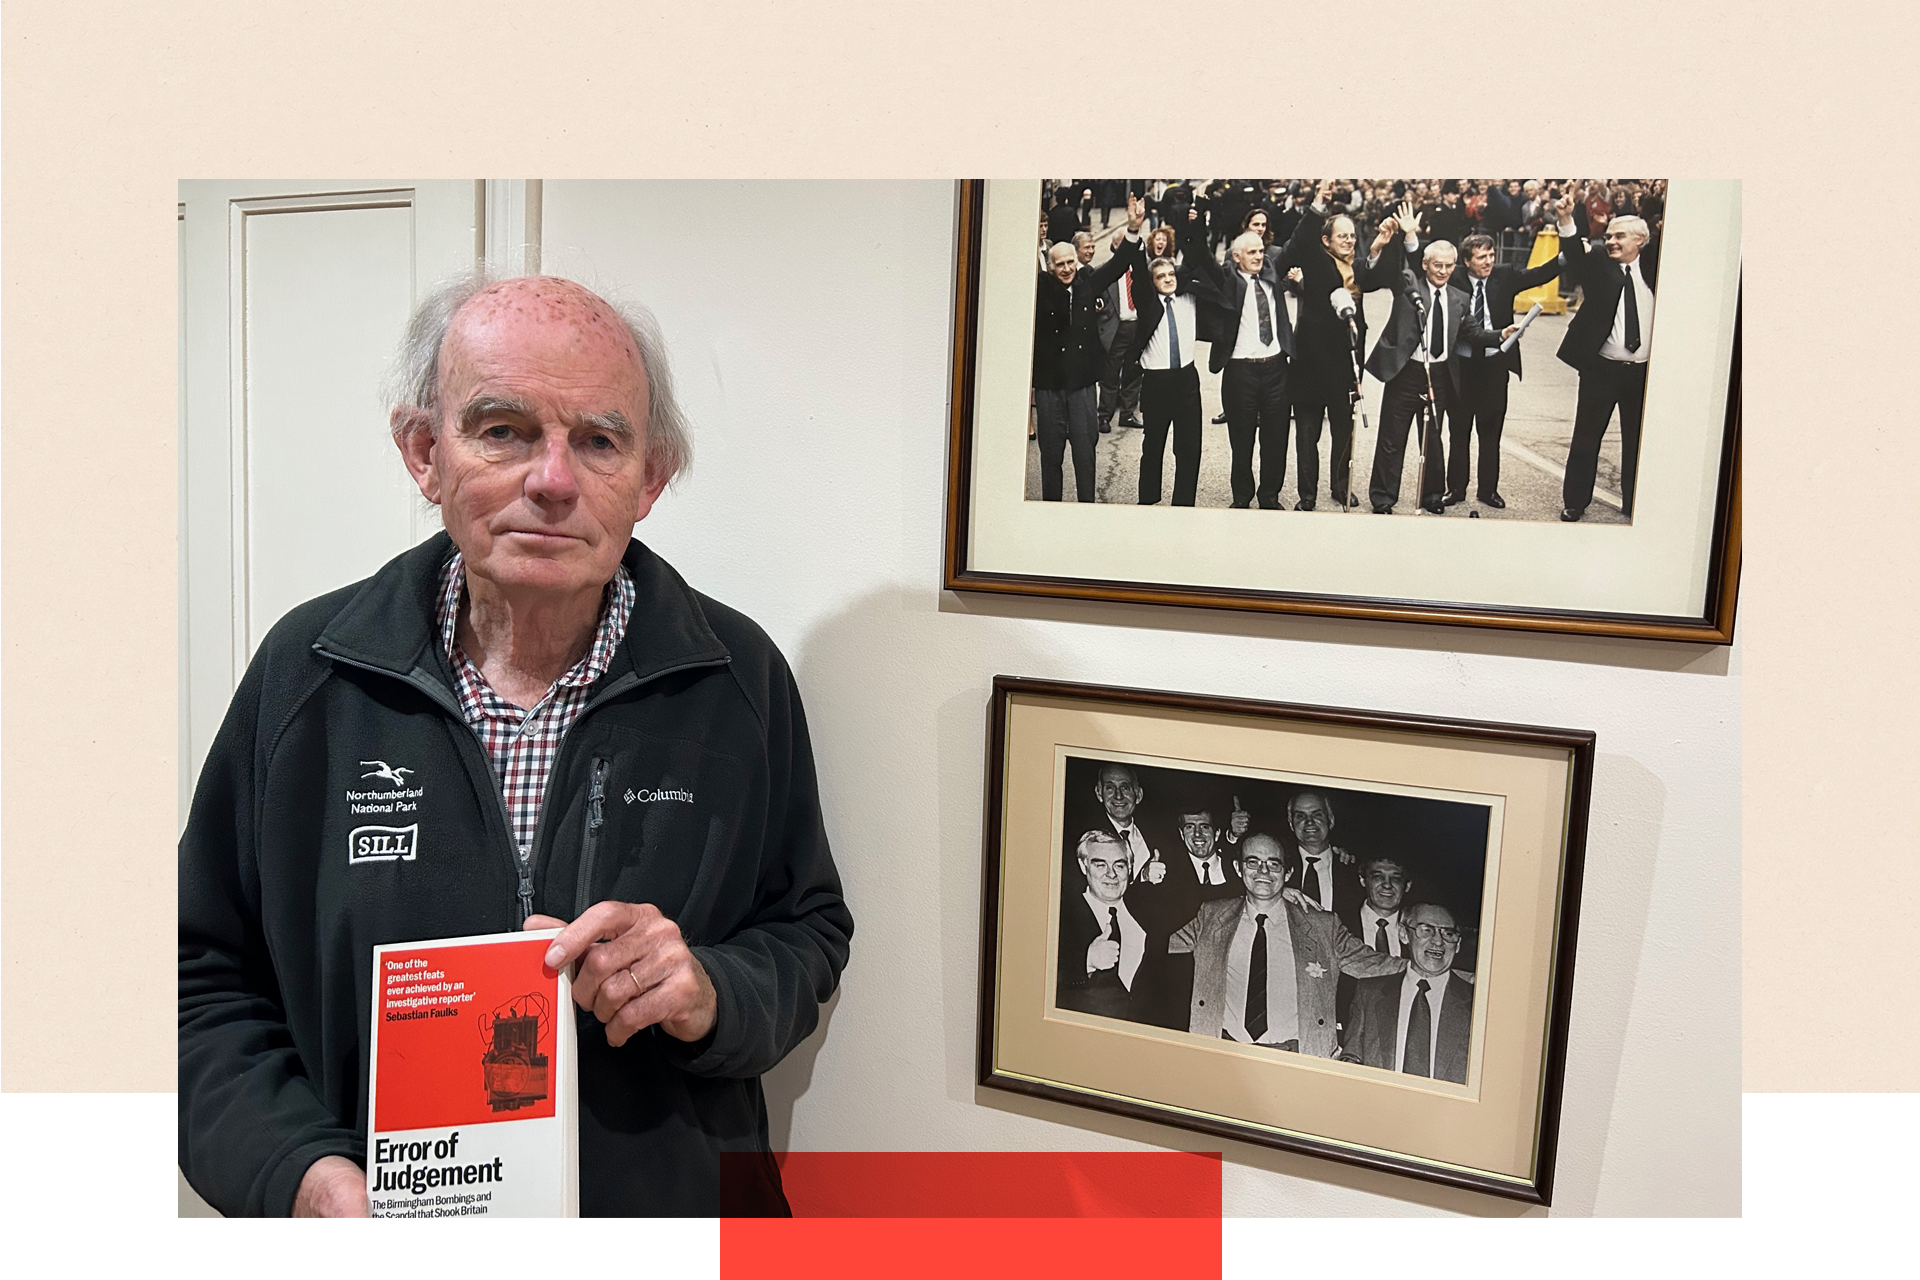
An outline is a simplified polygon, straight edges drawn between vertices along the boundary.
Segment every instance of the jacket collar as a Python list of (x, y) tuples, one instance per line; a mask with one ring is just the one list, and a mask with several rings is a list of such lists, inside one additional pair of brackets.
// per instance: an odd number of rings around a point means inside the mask
[[(327, 624), (314, 647), (322, 654), (408, 678), (431, 672), (443, 685), (449, 679), (435, 624), (435, 602), (440, 570), (454, 550), (449, 536), (444, 530), (396, 558), (365, 582)], [(730, 662), (730, 653), (710, 628), (698, 596), (671, 566), (637, 540), (631, 538), (622, 562), (635, 583), (635, 602), (622, 643), (600, 684), (605, 685), (629, 675), (642, 682), (675, 669)]]

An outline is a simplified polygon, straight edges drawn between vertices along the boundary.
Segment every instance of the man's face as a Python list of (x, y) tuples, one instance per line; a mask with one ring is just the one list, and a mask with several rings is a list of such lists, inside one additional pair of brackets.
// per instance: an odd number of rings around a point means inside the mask
[(1460, 936), (1452, 914), (1443, 908), (1426, 903), (1410, 910), (1401, 925), (1402, 943), (1408, 947), (1407, 956), (1412, 967), (1429, 976), (1438, 976), (1449, 969), (1459, 948)]
[(1506, 189), (1509, 194), (1519, 194), (1521, 190), (1519, 180), (1509, 180), (1506, 185)]
[(1329, 250), (1334, 256), (1343, 260), (1349, 260), (1355, 255), (1356, 235), (1354, 224), (1349, 218), (1342, 216), (1333, 220), (1324, 238)]
[(1103, 903), (1118, 903), (1124, 898), (1130, 875), (1130, 860), (1127, 851), (1113, 841), (1095, 841), (1085, 845), (1078, 859), (1080, 867), (1094, 896)]
[(1289, 807), (1289, 824), (1303, 850), (1317, 854), (1324, 852), (1328, 845), (1333, 824), (1333, 818), (1323, 798), (1313, 793), (1305, 793), (1293, 799)]
[(1623, 230), (1608, 230), (1605, 235), (1606, 250), (1610, 259), (1623, 264), (1630, 263), (1637, 259), (1645, 240), (1635, 231)]
[(1261, 271), (1264, 261), (1264, 246), (1257, 245), (1246, 248), (1233, 250), (1233, 257), (1236, 264), (1241, 270), (1249, 274), (1257, 274)]
[(1285, 873), (1284, 855), (1279, 844), (1270, 837), (1257, 835), (1249, 838), (1242, 844), (1242, 855), (1237, 864), (1249, 898), (1258, 903), (1267, 903), (1279, 898), (1284, 885)]
[(563, 597), (601, 588), (612, 577), (637, 522), (647, 514), (665, 482), (647, 477), (644, 445), (649, 385), (629, 333), (606, 305), (580, 287), (547, 277), (502, 282), (471, 299), (458, 311), (442, 345), (438, 369), (439, 403), (434, 431), (414, 430), (402, 436), (401, 452), (423, 495), (440, 506), (442, 518), (470, 573), (512, 594)]
[(1084, 266), (1089, 265), (1095, 255), (1097, 244), (1091, 240), (1076, 242), (1075, 251), (1079, 265)]
[(1447, 191), (1442, 194), (1442, 204), (1451, 209), (1459, 203), (1459, 193), (1456, 191)]
[(1176, 269), (1169, 265), (1163, 265), (1154, 269), (1152, 275), (1153, 284), (1158, 293), (1165, 295), (1171, 295), (1176, 292), (1178, 282)]
[(1496, 250), (1491, 246), (1481, 246), (1474, 249), (1467, 261), (1467, 268), (1470, 275), (1478, 279), (1483, 279), (1490, 275), (1496, 260)]
[(1182, 814), (1180, 821), (1179, 833), (1183, 843), (1192, 857), (1203, 860), (1210, 858), (1213, 854), (1218, 834), (1209, 811)]
[(1256, 212), (1250, 217), (1246, 230), (1264, 237), (1268, 226), (1268, 219), (1265, 212)]
[(1425, 272), (1430, 283), (1437, 287), (1444, 286), (1451, 277), (1457, 262), (1457, 254), (1453, 249), (1442, 242), (1442, 248), (1425, 259)]
[(1056, 244), (1049, 249), (1049, 261), (1051, 272), (1061, 283), (1070, 285), (1078, 269), (1078, 259), (1072, 246), (1067, 244)]
[(1392, 862), (1376, 861), (1366, 864), (1361, 877), (1368, 902), (1375, 911), (1383, 915), (1390, 915), (1399, 909), (1404, 899), (1408, 882), (1403, 868)]
[(1144, 790), (1137, 783), (1130, 770), (1123, 767), (1110, 767), (1102, 770), (1096, 786), (1096, 794), (1110, 819), (1123, 825), (1131, 822), (1136, 807), (1144, 795)]

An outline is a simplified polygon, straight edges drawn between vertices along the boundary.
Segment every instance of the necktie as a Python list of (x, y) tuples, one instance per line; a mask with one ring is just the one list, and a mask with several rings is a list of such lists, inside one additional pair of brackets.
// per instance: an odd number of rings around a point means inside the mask
[(1317, 871), (1317, 857), (1306, 857), (1302, 880), (1302, 891), (1307, 898), (1316, 903), (1322, 903), (1322, 891), (1320, 878)]
[(1180, 355), (1180, 342), (1172, 296), (1164, 296), (1163, 301), (1168, 328), (1169, 344), (1169, 369), (1177, 370), (1183, 367)]
[(1257, 279), (1249, 280), (1249, 287), (1254, 291), (1257, 301), (1260, 340), (1263, 345), (1270, 345), (1274, 342), (1272, 315), (1265, 290)]
[(1384, 918), (1377, 917), (1374, 937), (1372, 946), (1375, 951), (1383, 955), (1390, 954), (1390, 950)]
[(1476, 280), (1475, 284), (1474, 307), (1474, 316), (1477, 323), (1483, 328), (1490, 327), (1485, 301), (1485, 280)]
[(1436, 288), (1430, 291), (1431, 326), (1427, 345), (1429, 360), (1439, 360), (1445, 340), (1443, 321), (1442, 291)]
[(1131, 272), (1130, 270), (1122, 277), (1123, 293), (1127, 310), (1134, 310), (1135, 306), (1131, 291)]
[(1118, 920), (1117, 907), (1109, 907), (1109, 920), (1110, 940), (1116, 943), (1121, 942), (1121, 934)]
[(1267, 1000), (1267, 941), (1264, 929), (1267, 915), (1256, 915), (1256, 933), (1251, 950), (1243, 1021), (1250, 1040), (1258, 1043), (1268, 1029)]
[(1406, 1043), (1402, 1071), (1409, 1074), (1431, 1077), (1430, 1055), (1431, 1049), (1431, 1010), (1428, 998), (1430, 987), (1426, 979), (1418, 981), (1416, 996), (1408, 1020)]
[(1625, 347), (1630, 352), (1637, 352), (1642, 344), (1640, 320), (1637, 302), (1637, 292), (1634, 286), (1633, 273), (1630, 266), (1623, 266), (1625, 310)]

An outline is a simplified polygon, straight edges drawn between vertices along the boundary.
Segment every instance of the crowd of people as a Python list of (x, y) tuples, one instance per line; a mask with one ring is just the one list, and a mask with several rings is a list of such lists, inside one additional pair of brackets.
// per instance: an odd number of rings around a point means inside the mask
[[(1281, 509), (1289, 439), (1296, 442), (1296, 510), (1314, 510), (1319, 500), (1323, 427), (1329, 433), (1328, 496), (1340, 508), (1362, 506), (1350, 480), (1354, 417), (1369, 373), (1386, 387), (1365, 498), (1374, 514), (1393, 513), (1411, 440), (1421, 462), (1419, 506), (1436, 516), (1468, 500), (1503, 510), (1498, 474), (1509, 378), (1522, 376), (1515, 300), (1555, 280), (1583, 301), (1557, 354), (1581, 375), (1559, 518), (1577, 522), (1592, 500), (1601, 440), (1618, 411), (1623, 511), (1630, 519), (1666, 182), (1658, 179), (1078, 180), (1043, 183), (1032, 381), (1042, 500), (1063, 498), (1065, 457), (1071, 449), (1078, 501), (1093, 502), (1096, 437), (1120, 426), (1142, 430), (1138, 502), (1161, 501), (1167, 440), (1174, 445), (1173, 505), (1195, 504), (1202, 445), (1198, 343), (1207, 343), (1229, 437), (1231, 506)], [(1370, 350), (1364, 294), (1390, 292), (1393, 312)], [(1102, 237), (1112, 252), (1097, 267)]]
[[(1084, 805), (1086, 776), (1068, 772), (1070, 812), (1063, 865), (1055, 1000), (1058, 1008), (1464, 1084), (1470, 1035), (1478, 904), (1405, 839), (1350, 852), (1336, 841), (1335, 792), (1316, 788), (1281, 789), (1156, 769), (1151, 804), (1141, 769), (1123, 762), (1088, 762), (1096, 811)], [(1429, 845), (1448, 843), (1435, 832)]]

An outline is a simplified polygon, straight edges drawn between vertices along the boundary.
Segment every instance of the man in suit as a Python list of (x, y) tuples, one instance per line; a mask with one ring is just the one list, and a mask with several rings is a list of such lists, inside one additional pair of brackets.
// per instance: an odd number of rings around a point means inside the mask
[(1055, 1002), (1060, 1007), (1103, 1016), (1148, 1022), (1156, 968), (1166, 963), (1166, 929), (1149, 926), (1135, 910), (1127, 849), (1108, 831), (1097, 829), (1086, 832), (1076, 844), (1076, 857), (1086, 886), (1079, 894), (1063, 894)]
[[(1359, 894), (1348, 896), (1339, 909), (1343, 925), (1357, 938), (1382, 955), (1405, 956), (1408, 949), (1401, 939), (1404, 905), (1412, 882), (1407, 861), (1390, 853), (1361, 858), (1358, 869)], [(1339, 984), (1336, 1008), (1342, 1027), (1348, 1026), (1356, 982), (1343, 974)]]
[(1190, 1033), (1331, 1058), (1338, 1052), (1335, 1003), (1337, 974), (1372, 978), (1399, 972), (1408, 961), (1378, 955), (1349, 934), (1336, 915), (1304, 909), (1285, 897), (1286, 857), (1278, 840), (1258, 832), (1243, 839), (1237, 868), (1246, 889), (1242, 897), (1202, 902), (1193, 921), (1172, 934), (1168, 944), (1170, 954), (1192, 953), (1194, 970), (1187, 1022)]
[[(1099, 307), (1099, 333), (1107, 359), (1099, 387), (1097, 416), (1103, 435), (1117, 416), (1119, 427), (1142, 427), (1140, 415), (1142, 384), (1139, 367), (1127, 358), (1137, 332), (1139, 311), (1147, 285), (1143, 256), (1133, 259), (1126, 270), (1103, 293)], [(1119, 254), (1126, 242), (1117, 232), (1111, 249)]]
[(1405, 233), (1405, 245), (1393, 241), (1382, 251), (1387, 254), (1421, 254), (1421, 272), (1402, 270), (1390, 319), (1365, 368), (1385, 384), (1370, 485), (1371, 506), (1375, 514), (1390, 514), (1399, 498), (1408, 433), (1418, 419), (1424, 460), (1420, 484), (1420, 506), (1431, 514), (1443, 514), (1444, 458), (1438, 427), (1439, 415), (1456, 401), (1460, 389), (1450, 356), (1462, 340), (1485, 346), (1497, 345), (1506, 335), (1486, 329), (1466, 313), (1468, 296), (1448, 283), (1456, 266), (1457, 252), (1452, 244), (1438, 239), (1420, 250), (1413, 208), (1403, 204), (1396, 220)]
[[(1170, 933), (1192, 921), (1203, 903), (1219, 899), (1240, 900), (1245, 892), (1241, 878), (1220, 846), (1221, 807), (1216, 800), (1191, 795), (1181, 804), (1178, 831), (1182, 852), (1163, 859), (1165, 874), (1157, 884), (1150, 879), (1154, 863), (1149, 863), (1149, 876), (1135, 885), (1134, 893), (1139, 903), (1138, 914), (1150, 932), (1164, 940)], [(1151, 1010), (1143, 1019), (1174, 1029), (1186, 1028), (1193, 970), (1192, 952), (1166, 956)]]
[(1159, 861), (1157, 850), (1141, 830), (1138, 821), (1138, 807), (1146, 793), (1133, 766), (1118, 762), (1105, 762), (1100, 767), (1093, 792), (1102, 809), (1103, 823), (1101, 828), (1113, 835), (1118, 842), (1129, 851), (1129, 880), (1139, 879), (1147, 875), (1148, 863)]
[[(1507, 505), (1498, 491), (1500, 468), (1500, 440), (1508, 403), (1508, 377), (1522, 375), (1520, 344), (1507, 351), (1463, 341), (1455, 349), (1460, 396), (1448, 415), (1449, 441), (1446, 506), (1464, 501), (1471, 472), (1470, 438), (1479, 429), (1478, 484), (1475, 495), (1480, 503), (1501, 510)], [(1531, 268), (1495, 265), (1497, 253), (1493, 237), (1476, 234), (1465, 237), (1460, 246), (1461, 262), (1450, 283), (1468, 294), (1467, 312), (1485, 329), (1502, 329), (1514, 323), (1514, 299), (1521, 293), (1547, 283), (1560, 273), (1562, 258), (1551, 259)]]
[[(1105, 354), (1099, 343), (1097, 302), (1128, 264), (1128, 259), (1117, 255), (1101, 268), (1083, 270), (1073, 244), (1056, 242), (1047, 250), (1049, 269), (1038, 277), (1032, 375), (1041, 463), (1042, 500), (1062, 500), (1064, 455), (1071, 444), (1078, 501), (1094, 502), (1094, 454), (1098, 433), (1096, 418), (1096, 385), (1105, 365)], [(1127, 240), (1137, 242), (1145, 206), (1130, 200)]]
[(1287, 821), (1296, 841), (1297, 855), (1288, 882), (1300, 890), (1308, 902), (1322, 910), (1348, 916), (1361, 891), (1347, 870), (1355, 863), (1353, 855), (1333, 845), (1331, 835), (1336, 820), (1330, 796), (1321, 791), (1307, 790), (1296, 793), (1288, 802)]
[(1562, 521), (1579, 521), (1592, 498), (1600, 445), (1616, 408), (1620, 419), (1621, 459), (1620, 484), (1624, 515), (1632, 516), (1660, 246), (1642, 217), (1628, 215), (1610, 219), (1602, 243), (1587, 243), (1590, 229), (1575, 225), (1585, 214), (1569, 192), (1556, 204), (1566, 282), (1583, 290), (1583, 304), (1569, 323), (1557, 356), (1580, 372), (1574, 427), (1563, 487)]
[(1342, 1056), (1373, 1067), (1464, 1084), (1467, 1074), (1473, 991), (1471, 977), (1451, 970), (1461, 936), (1451, 912), (1432, 903), (1408, 907), (1400, 935), (1408, 956), (1403, 974), (1370, 978), (1357, 983)]
[[(1257, 496), (1261, 509), (1282, 509), (1278, 494), (1284, 478), (1290, 406), (1287, 385), (1288, 362), (1293, 350), (1291, 328), (1283, 297), (1288, 267), (1269, 261), (1263, 236), (1249, 231), (1239, 235), (1231, 243), (1231, 265), (1223, 269), (1205, 252), (1197, 256), (1210, 286), (1203, 324), (1211, 341), (1210, 369), (1222, 374), (1221, 391), (1232, 453), (1230, 479), (1233, 508), (1247, 509)], [(1257, 439), (1261, 459), (1257, 488), (1252, 462)]]
[(1064, 185), (1055, 191), (1054, 203), (1047, 216), (1047, 238), (1050, 243), (1069, 242), (1080, 229), (1080, 222), (1076, 206), (1079, 195), (1078, 190), (1068, 185)]
[[(1399, 279), (1398, 265), (1382, 271), (1382, 252), (1395, 236), (1396, 224), (1388, 218), (1364, 261), (1357, 259), (1355, 222), (1344, 213), (1328, 213), (1332, 180), (1320, 180), (1312, 203), (1303, 212), (1286, 249), (1286, 260), (1302, 272), (1295, 355), (1288, 378), (1296, 438), (1297, 510), (1315, 509), (1319, 483), (1319, 445), (1323, 420), (1331, 427), (1330, 490), (1334, 503), (1358, 505), (1349, 490), (1354, 393), (1358, 383), (1357, 358), (1365, 353), (1366, 319), (1361, 302), (1364, 292), (1393, 287)], [(1343, 296), (1343, 306), (1336, 310), (1335, 296)]]
[(1168, 256), (1154, 259), (1144, 272), (1136, 262), (1134, 276), (1151, 278), (1152, 292), (1142, 291), (1139, 315), (1128, 349), (1117, 353), (1121, 363), (1136, 368), (1144, 430), (1138, 482), (1138, 503), (1149, 506), (1161, 501), (1166, 440), (1171, 427), (1175, 468), (1171, 505), (1194, 506), (1202, 447), (1200, 382), (1195, 357), (1201, 296), (1210, 296), (1202, 263), (1207, 256), (1197, 210), (1190, 209), (1177, 231), (1181, 265)]

